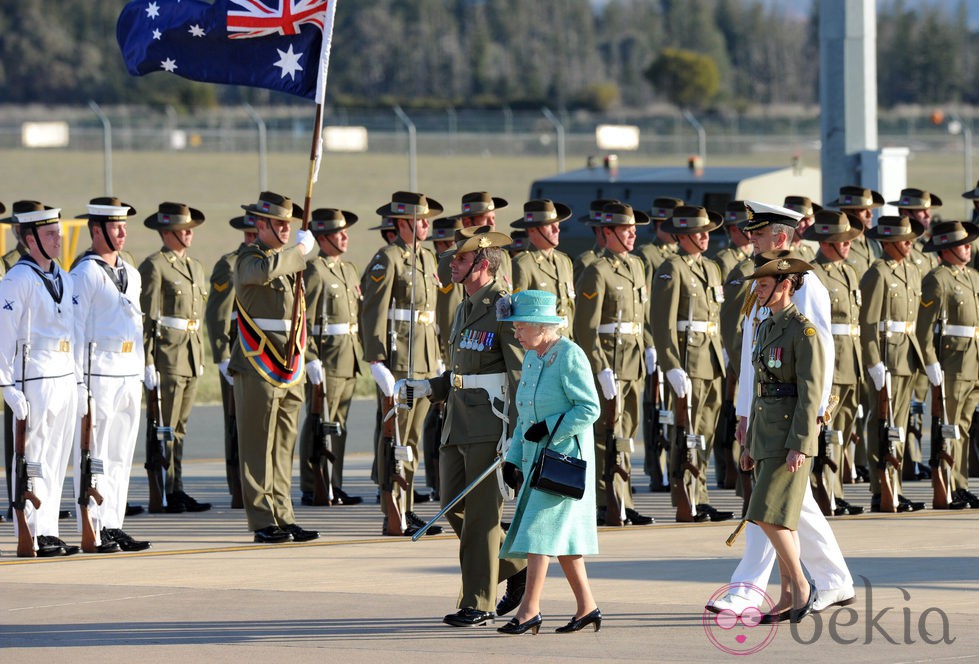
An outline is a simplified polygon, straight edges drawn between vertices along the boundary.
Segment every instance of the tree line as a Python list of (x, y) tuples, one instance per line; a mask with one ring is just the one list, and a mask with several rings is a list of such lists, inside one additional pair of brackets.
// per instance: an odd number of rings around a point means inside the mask
[[(328, 93), (329, 103), (342, 106), (471, 107), (559, 107), (606, 111), (617, 108), (637, 109), (661, 100), (703, 109), (740, 111), (769, 104), (814, 104), (818, 96), (818, 1), (808, 16), (782, 12), (759, 0), (610, 0), (598, 9), (588, 0), (342, 0), (338, 3)], [(296, 103), (286, 95), (257, 90), (199, 84), (161, 73), (134, 79), (127, 74), (115, 38), (115, 21), (126, 0), (0, 0), (0, 103), (134, 103), (192, 108), (232, 103)], [(895, 0), (878, 12), (878, 102), (884, 109), (900, 104), (979, 103), (979, 33), (968, 30), (965, 0), (952, 12), (925, 3)], [(676, 85), (679, 76), (713, 83), (680, 92)]]

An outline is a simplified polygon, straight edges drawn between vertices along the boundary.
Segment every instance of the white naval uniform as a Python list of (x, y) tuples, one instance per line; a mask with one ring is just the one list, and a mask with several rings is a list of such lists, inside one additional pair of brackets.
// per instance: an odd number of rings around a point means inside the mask
[[(70, 273), (74, 288), (76, 359), (84, 380), (88, 368), (88, 343), (94, 340), (90, 385), (94, 430), (91, 441), (91, 457), (103, 460), (104, 474), (93, 477), (104, 500), (101, 506), (89, 499), (89, 511), (99, 544), (101, 528), (121, 529), (124, 519), (134, 452), (140, 423), (141, 390), (144, 367), (143, 326), (140, 306), (141, 278), (137, 269), (119, 258), (116, 264), (126, 273), (125, 292), (121, 292), (104, 268), (105, 263), (98, 255), (86, 254), (73, 267)], [(80, 477), (80, 426), (77, 426), (74, 446), (74, 493), (78, 497)]]
[[(45, 285), (36, 262), (25, 256), (12, 267), (0, 283), (0, 387), (11, 385), (24, 391), (30, 410), (25, 449), (26, 461), (41, 463), (42, 477), (33, 479), (33, 491), (42, 504), (37, 510), (28, 502), (25, 507), (25, 515), (34, 536), (40, 535), (59, 537), (58, 524), (62, 492), (75, 425), (77, 393), (76, 384), (80, 379), (72, 351), (74, 344), (74, 328), (72, 300), (72, 279), (53, 262), (52, 274), (59, 277), (63, 293), (57, 302)], [(25, 383), (22, 388), (22, 353), (24, 340), (30, 344)]]
[[(832, 529), (819, 508), (808, 482), (798, 526), (801, 560), (811, 574), (818, 592), (852, 587), (853, 580)], [(821, 338), (825, 356), (825, 377), (819, 412), (824, 412), (831, 391), (835, 361), (835, 351), (830, 328), (831, 305), (828, 292), (820, 280), (813, 275), (807, 275), (801, 288), (792, 295), (792, 301), (800, 312), (812, 322)], [(751, 586), (763, 590), (767, 587), (776, 558), (775, 550), (759, 526), (749, 523), (745, 531), (745, 549), (741, 560), (731, 577), (732, 593), (751, 600), (755, 604), (759, 603), (757, 594), (751, 592)], [(759, 322), (771, 315), (766, 312), (758, 313), (758, 302), (743, 320), (741, 368), (737, 397), (736, 412), (739, 417), (750, 416), (754, 384), (754, 369), (751, 363), (751, 348), (755, 330), (755, 316), (759, 314)]]

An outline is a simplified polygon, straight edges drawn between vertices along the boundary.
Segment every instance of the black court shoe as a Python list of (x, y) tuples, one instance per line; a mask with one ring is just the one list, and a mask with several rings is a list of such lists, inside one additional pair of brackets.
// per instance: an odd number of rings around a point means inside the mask
[(809, 595), (806, 604), (802, 607), (798, 609), (790, 609), (790, 623), (799, 623), (803, 618), (811, 613), (816, 595), (816, 589), (812, 580), (809, 580)]
[(517, 618), (512, 618), (508, 623), (496, 629), (500, 633), (510, 635), (519, 635), (530, 631), (535, 635), (537, 635), (542, 624), (542, 615), (538, 614), (524, 623), (519, 623)]
[(602, 620), (602, 614), (600, 608), (598, 608), (580, 618), (573, 617), (568, 624), (555, 630), (558, 633), (569, 633), (579, 631), (590, 624), (594, 626), (594, 632), (600, 631)]

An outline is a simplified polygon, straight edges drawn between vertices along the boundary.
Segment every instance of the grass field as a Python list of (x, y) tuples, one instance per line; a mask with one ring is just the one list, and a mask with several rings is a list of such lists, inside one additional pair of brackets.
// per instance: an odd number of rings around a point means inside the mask
[[(241, 213), (240, 205), (258, 200), (258, 163), (255, 154), (201, 153), (188, 150), (181, 152), (138, 153), (115, 152), (113, 193), (140, 211), (131, 226), (126, 248), (139, 260), (160, 247), (158, 236), (141, 225), (163, 200), (181, 201), (204, 211), (208, 221), (196, 231), (191, 254), (202, 261), (208, 273), (219, 256), (237, 246), (242, 236), (227, 225), (227, 220)], [(381, 242), (378, 233), (365, 230), (379, 222), (374, 210), (389, 201), (392, 191), (408, 188), (408, 159), (402, 155), (328, 153), (324, 156), (319, 182), (314, 186), (313, 207), (338, 207), (358, 213), (360, 221), (351, 231), (349, 258), (362, 270)], [(509, 200), (511, 207), (499, 214), (498, 224), (504, 227), (518, 217), (532, 181), (555, 172), (554, 157), (468, 156), (420, 156), (417, 163), (418, 188), (443, 204), (448, 213), (458, 212), (462, 193), (484, 189)], [(4, 152), (0, 167), (3, 185), (0, 198), (8, 207), (14, 199), (36, 199), (62, 208), (66, 217), (83, 213), (87, 199), (104, 193), (102, 152), (13, 150)], [(960, 218), (965, 208), (959, 195), (962, 190), (962, 154), (914, 153), (908, 161), (908, 182), (936, 193), (945, 200), (945, 218)], [(305, 154), (269, 154), (269, 189), (295, 198), (301, 204), (305, 192), (308, 158)], [(711, 157), (711, 165), (788, 165), (791, 146), (787, 144), (785, 152), (754, 153), (745, 157)], [(200, 389), (201, 402), (218, 399), (216, 370), (209, 370)], [(670, 155), (641, 163), (682, 164), (685, 156)], [(569, 169), (584, 164), (585, 155), (568, 155)], [(801, 155), (806, 164), (818, 165), (818, 155), (812, 152)], [(620, 158), (621, 165), (639, 165), (628, 156)]]

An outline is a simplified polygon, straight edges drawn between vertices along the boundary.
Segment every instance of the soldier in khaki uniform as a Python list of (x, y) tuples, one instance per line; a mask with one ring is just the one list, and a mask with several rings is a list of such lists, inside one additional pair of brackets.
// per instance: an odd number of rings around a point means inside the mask
[(297, 282), (306, 266), (306, 257), (313, 252), (315, 243), (312, 233), (299, 229), (294, 244), (289, 245), (291, 222), (302, 220), (303, 210), (288, 198), (272, 192), (262, 192), (256, 204), (242, 206), (245, 212), (254, 216), (258, 239), (240, 250), (234, 272), (238, 334), (233, 344), (228, 371), (233, 376), (237, 418), (243, 499), (248, 528), (253, 531), (255, 543), (276, 543), (317, 539), (319, 533), (301, 528), (295, 521), (291, 497), (293, 455), (304, 398), (303, 384), (306, 378), (315, 385), (324, 379), (322, 363), (313, 356), (307, 341), (305, 309), (300, 301), (293, 345), (289, 349)]
[(863, 507), (852, 505), (844, 499), (843, 487), (840, 475), (845, 445), (849, 442), (854, 425), (859, 399), (860, 378), (863, 374), (860, 350), (859, 312), (861, 303), (859, 281), (852, 267), (845, 262), (850, 250), (852, 240), (862, 233), (862, 227), (851, 226), (848, 216), (841, 212), (822, 210), (815, 213), (814, 223), (804, 234), (806, 240), (819, 243), (820, 248), (813, 263), (813, 273), (822, 282), (829, 294), (831, 309), (831, 329), (835, 350), (835, 362), (831, 395), (836, 396), (837, 404), (831, 412), (830, 429), (840, 432), (840, 437), (826, 453), (837, 465), (835, 473), (829, 464), (824, 465), (824, 481), (835, 500), (834, 515), (863, 513)]
[[(604, 401), (618, 400), (620, 405), (615, 437), (619, 439), (634, 439), (639, 427), (641, 408), (640, 402), (645, 376), (646, 321), (649, 313), (647, 282), (641, 259), (631, 253), (636, 239), (636, 227), (649, 224), (648, 215), (623, 203), (612, 202), (605, 205), (601, 219), (590, 223), (602, 233), (605, 246), (593, 263), (585, 268), (574, 287), (578, 294), (573, 325), (573, 337), (588, 357)], [(604, 523), (607, 501), (605, 485), (607, 420), (603, 416), (595, 423), (596, 465), (595, 471), (598, 520)], [(615, 491), (624, 509), (622, 521), (644, 526), (653, 520), (636, 512), (632, 498), (631, 481), (623, 481), (616, 473), (614, 477)], [(630, 450), (617, 450), (627, 474), (631, 473)]]
[(922, 295), (918, 315), (917, 335), (924, 357), (926, 373), (931, 383), (936, 386), (945, 383), (945, 408), (949, 423), (958, 425), (960, 436), (948, 450), (954, 462), (950, 484), (953, 500), (949, 507), (964, 507), (979, 508), (979, 498), (968, 489), (969, 430), (979, 398), (979, 273), (969, 266), (972, 250), (970, 245), (979, 235), (979, 229), (973, 225), (952, 221), (936, 224), (924, 251), (939, 253), (943, 263), (925, 276), (922, 285)]
[(721, 269), (722, 277), (726, 278), (739, 264), (751, 257), (752, 251), (750, 240), (746, 232), (741, 229), (741, 225), (749, 219), (749, 211), (744, 201), (732, 201), (726, 205), (723, 217), (724, 229), (729, 241), (728, 246), (719, 252), (714, 260)]
[(641, 258), (650, 283), (653, 275), (663, 262), (669, 257), (678, 253), (679, 248), (675, 238), (664, 230), (664, 224), (670, 219), (675, 208), (684, 205), (684, 201), (675, 198), (664, 197), (654, 199), (649, 217), (654, 226), (654, 240), (640, 245), (633, 252)]
[[(443, 212), (442, 205), (420, 193), (394, 192), (391, 202), (380, 207), (377, 214), (394, 218), (399, 235), (393, 243), (381, 249), (369, 262), (363, 295), (361, 332), (365, 359), (371, 364), (371, 372), (379, 388), (379, 399), (392, 397), (395, 380), (402, 378), (429, 378), (437, 374), (439, 357), (435, 318), (438, 261), (431, 249), (422, 245), (429, 233), (431, 219)], [(408, 528), (403, 534), (411, 534), (425, 522), (414, 514), (414, 476), (417, 469), (424, 421), (429, 409), (429, 401), (416, 399), (411, 409), (398, 409), (397, 424), (402, 444), (411, 449), (411, 458), (404, 463), (404, 473), (407, 484), (403, 501)], [(383, 440), (379, 435), (376, 459), (379, 484), (385, 484), (390, 471), (387, 451), (379, 449)], [(402, 489), (395, 485), (394, 498), (400, 503)]]
[[(877, 466), (879, 457), (879, 397), (889, 373), (891, 381), (891, 408), (895, 425), (906, 423), (910, 407), (914, 372), (923, 370), (924, 364), (915, 331), (921, 288), (921, 276), (916, 266), (908, 260), (914, 240), (924, 231), (920, 223), (906, 217), (883, 216), (867, 234), (882, 243), (886, 257), (874, 263), (861, 279), (860, 286), (863, 304), (860, 313), (861, 351), (874, 393), (868, 417), (867, 452), (870, 470), (871, 511), (880, 511), (880, 480)], [(898, 511), (913, 511), (924, 508), (924, 503), (910, 501), (901, 494), (900, 474), (888, 471), (891, 476)], [(899, 461), (904, 455), (904, 440), (894, 443), (894, 455)]]
[[(324, 458), (317, 460), (330, 489), (332, 505), (353, 505), (363, 503), (363, 497), (349, 495), (342, 488), (348, 416), (358, 374), (362, 373), (361, 364), (362, 351), (358, 324), (361, 296), (357, 270), (353, 263), (341, 259), (348, 246), (348, 230), (359, 218), (352, 212), (330, 208), (320, 208), (312, 212), (309, 227), (319, 247), (319, 254), (309, 259), (303, 276), (306, 296), (307, 331), (313, 352), (323, 365), (325, 407), (321, 416), (327, 422), (337, 422), (341, 433), (331, 436), (331, 449), (334, 459), (329, 465)], [(313, 444), (313, 426), (311, 408), (307, 408), (307, 415), (301, 431), (299, 446), (301, 501), (303, 505), (314, 505), (315, 473), (310, 462)], [(313, 388), (307, 385), (307, 404), (312, 405)]]
[(148, 390), (159, 388), (162, 399), (161, 419), (173, 428), (174, 439), (168, 457), (165, 488), (168, 513), (207, 511), (212, 506), (208, 503), (200, 503), (184, 492), (182, 478), (182, 455), (187, 423), (195, 399), (198, 378), (203, 374), (204, 351), (201, 324), (207, 292), (205, 275), (201, 263), (186, 254), (193, 241), (194, 228), (205, 222), (203, 213), (182, 203), (160, 203), (157, 212), (145, 219), (144, 226), (159, 232), (164, 245), (162, 249), (146, 258), (139, 267), (142, 283), (140, 305), (144, 318), (144, 342), (146, 361), (144, 384)]
[(507, 249), (511, 259), (516, 257), (516, 255), (529, 249), (529, 241), (527, 231), (518, 229), (512, 231), (510, 234), (512, 242)]
[[(709, 243), (709, 233), (723, 225), (720, 215), (695, 206), (677, 206), (661, 230), (676, 236), (680, 253), (666, 258), (654, 274), (650, 315), (659, 361), (676, 397), (688, 399), (691, 416), (688, 433), (705, 436), (706, 449), (697, 455), (699, 474), (696, 493), (696, 512), (716, 521), (730, 519), (734, 514), (717, 510), (708, 503), (707, 473), (722, 396), (723, 378), (725, 369), (719, 329), (723, 290), (720, 270), (716, 263), (702, 255)], [(671, 480), (681, 490), (694, 478), (686, 478), (683, 466), (689, 451), (674, 439), (670, 452)]]
[[(27, 249), (22, 242), (20, 235), (20, 226), (15, 222), (12, 216), (3, 219), (3, 223), (10, 225), (10, 230), (16, 241), (15, 247), (2, 256), (2, 268), (4, 272), (10, 269), (20, 258), (28, 253)], [(56, 260), (60, 257), (55, 257)]]
[(571, 333), (570, 323), (573, 319), (575, 298), (572, 261), (568, 255), (557, 249), (560, 233), (560, 224), (573, 216), (571, 209), (566, 205), (545, 200), (534, 200), (523, 204), (524, 216), (510, 224), (511, 228), (527, 230), (531, 248), (519, 254), (513, 261), (513, 293), (528, 290), (541, 290), (553, 293), (557, 296), (557, 311), (567, 322), (561, 329), (561, 333), (567, 336)]
[[(466, 298), (456, 311), (450, 335), (451, 350), (448, 359), (448, 371), (431, 380), (406, 381), (417, 397), (428, 395), (431, 400), (446, 402), (446, 417), (440, 453), (441, 500), (450, 501), (502, 455), (505, 439), (512, 435), (516, 414), (513, 402), (523, 360), (523, 350), (515, 338), (511, 324), (498, 322), (497, 302), (506, 295), (494, 274), (502, 263), (503, 248), (511, 242), (508, 236), (485, 227), (469, 227), (456, 232), (456, 247), (450, 251), (453, 281), (465, 288)], [(526, 561), (498, 558), (504, 534), (500, 525), (503, 500), (497, 483), (490, 479), (480, 483), (446, 515), (459, 539), (462, 586), (457, 604), (459, 611), (445, 616), (444, 623), (465, 628), (494, 621), (494, 607), (501, 616), (516, 607), (522, 598), (526, 577)], [(507, 580), (506, 595), (494, 605), (498, 581)]]
[(578, 221), (590, 227), (595, 236), (595, 242), (592, 248), (582, 252), (574, 259), (572, 269), (574, 284), (578, 281), (585, 267), (595, 262), (596, 258), (604, 247), (604, 237), (600, 228), (591, 224), (601, 219), (604, 206), (611, 202), (618, 202), (613, 199), (596, 199), (589, 204), (589, 213), (578, 217)]
[(790, 247), (796, 257), (810, 263), (815, 258), (818, 248), (817, 244), (804, 239), (805, 234), (814, 222), (814, 215), (823, 208), (812, 201), (808, 196), (788, 195), (784, 199), (783, 206), (803, 215), (798, 224)]
[(231, 509), (243, 508), (239, 469), (240, 465), (235, 421), (231, 407), (233, 379), (228, 371), (231, 349), (236, 332), (237, 313), (234, 309), (235, 292), (233, 280), (234, 269), (239, 253), (257, 239), (254, 217), (247, 214), (230, 219), (229, 224), (232, 228), (243, 232), (243, 239), (239, 247), (218, 259), (211, 272), (209, 293), (205, 307), (205, 319), (213, 360), (219, 370), (224, 419), (226, 474), (231, 500)]

